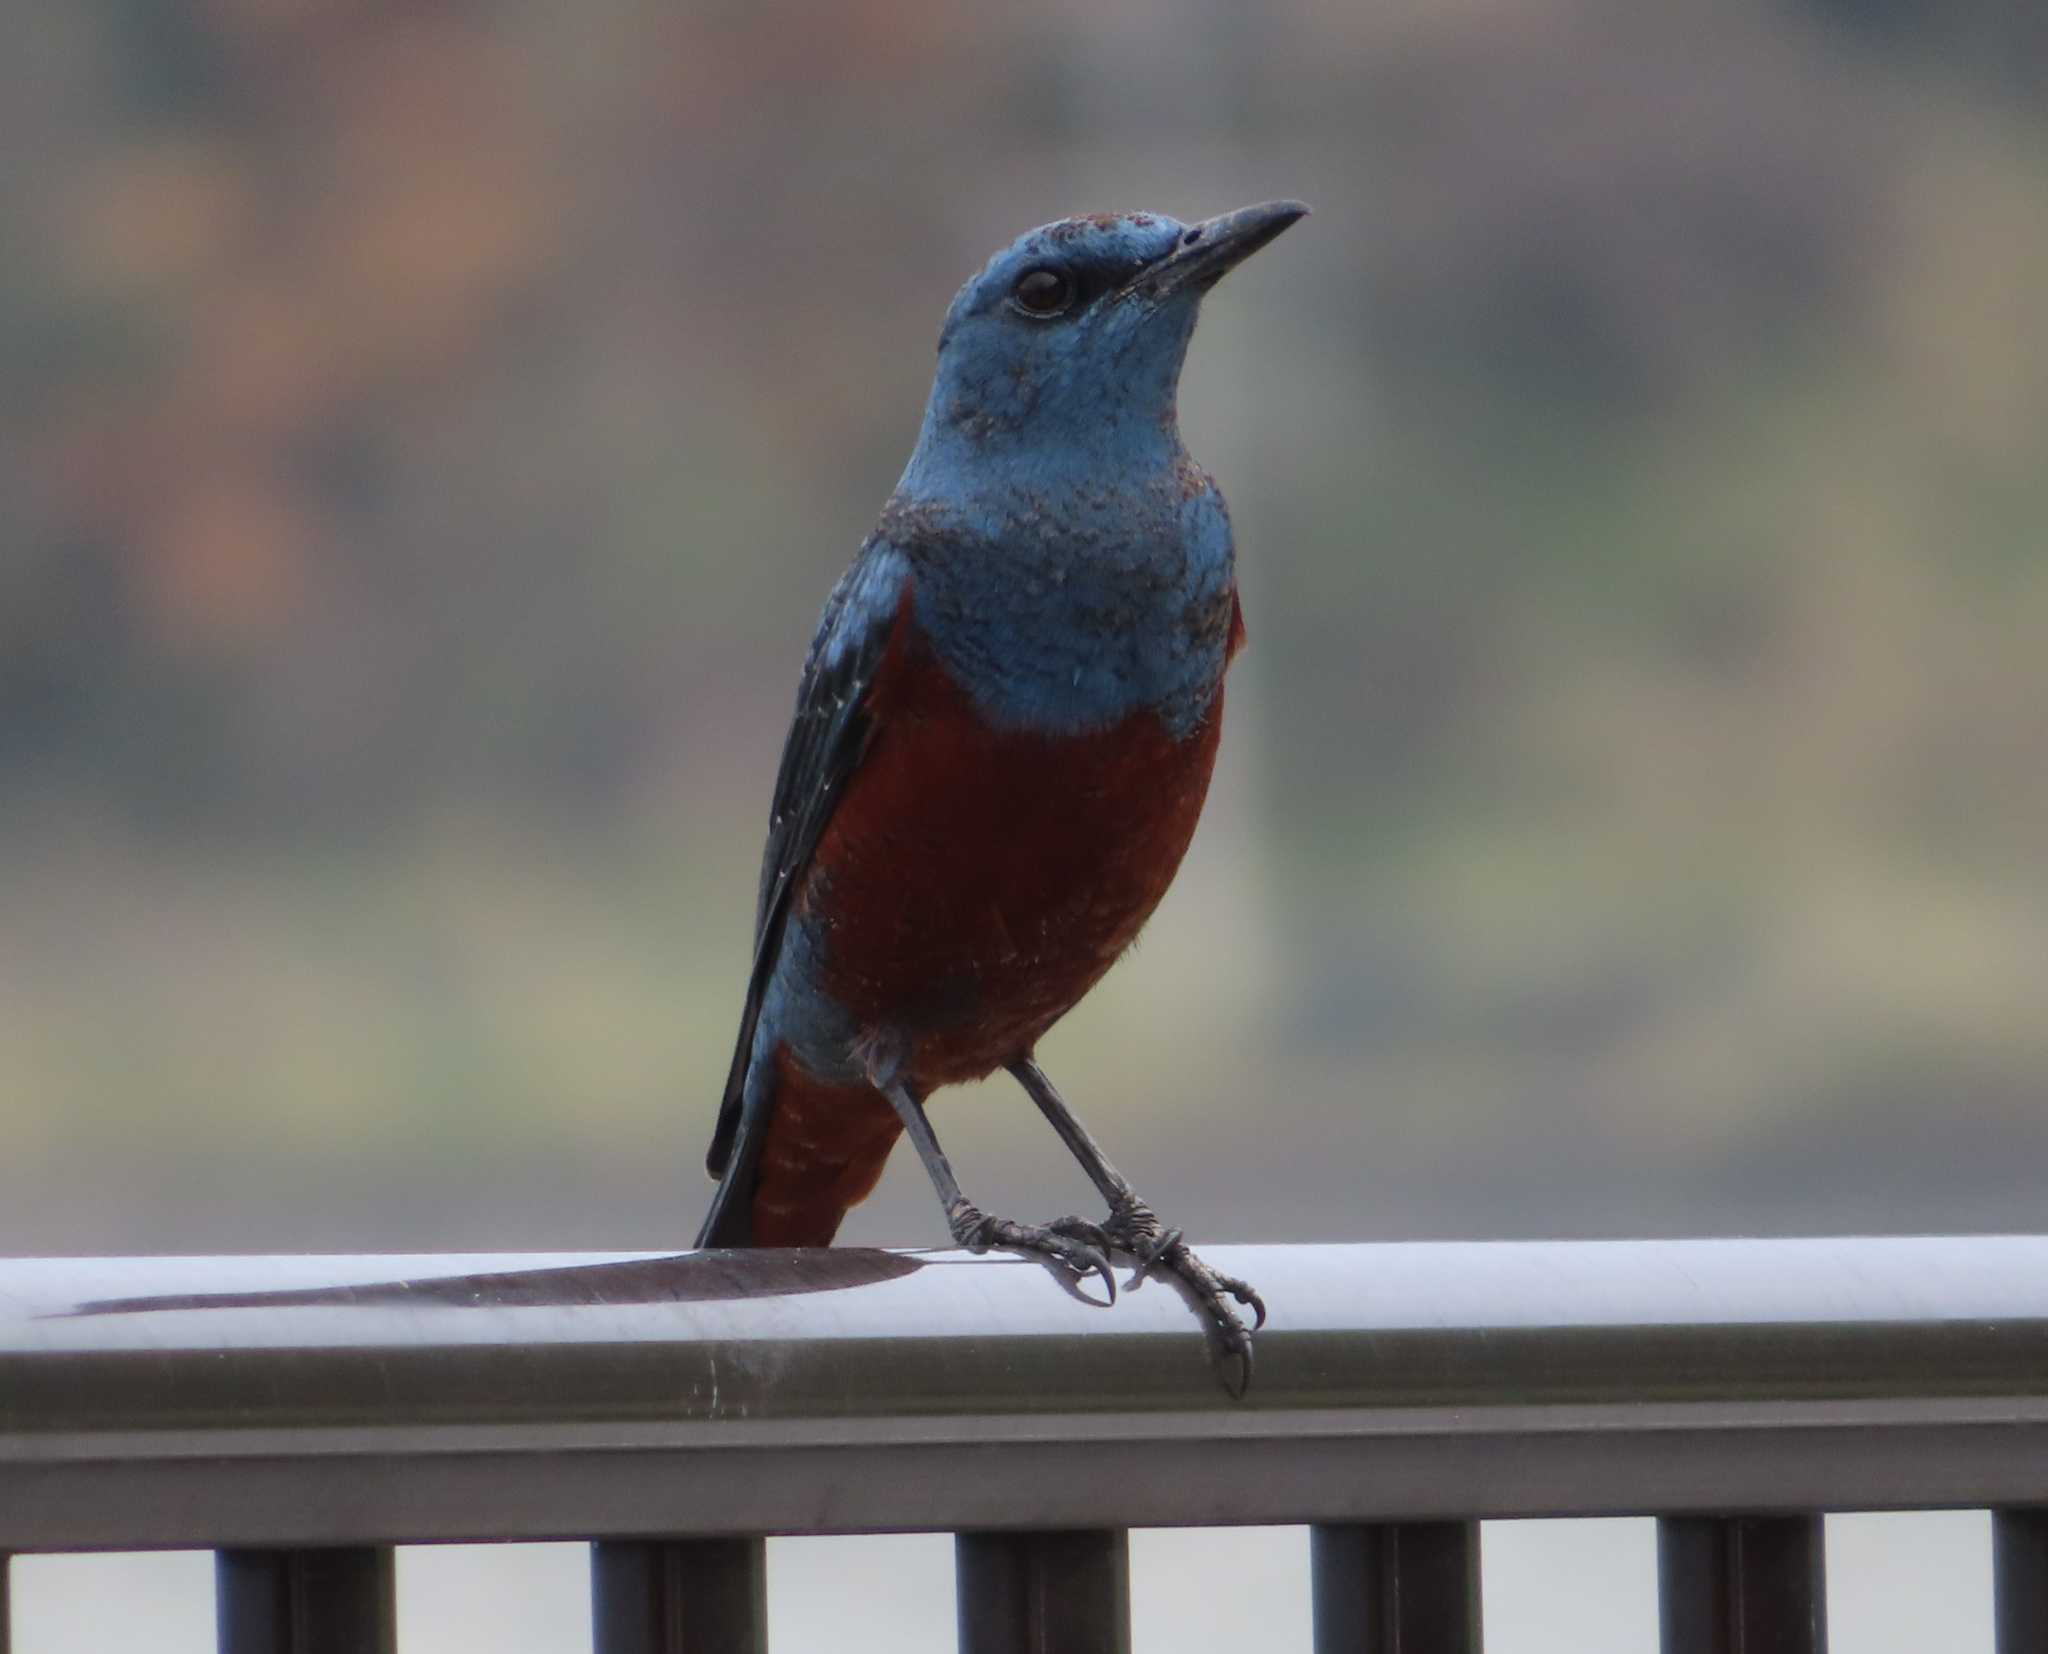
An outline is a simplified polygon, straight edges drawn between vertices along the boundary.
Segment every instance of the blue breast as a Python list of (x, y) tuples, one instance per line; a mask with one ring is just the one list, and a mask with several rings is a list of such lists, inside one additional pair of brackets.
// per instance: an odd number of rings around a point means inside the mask
[(1183, 456), (1177, 466), (1098, 486), (1062, 486), (1058, 478), (963, 498), (894, 499), (878, 530), (911, 566), (916, 616), (946, 669), (994, 728), (1077, 735), (1109, 728), (1137, 709), (1152, 709), (1177, 739), (1194, 729), (1213, 700), (1227, 661), (1234, 595), (1232, 536), (1227, 510), (1213, 483)]

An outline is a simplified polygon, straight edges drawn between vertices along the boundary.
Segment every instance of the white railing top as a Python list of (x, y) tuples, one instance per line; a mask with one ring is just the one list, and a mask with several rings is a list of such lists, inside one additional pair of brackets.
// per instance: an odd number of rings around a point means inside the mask
[(1106, 1309), (1027, 1260), (913, 1252), (0, 1260), (0, 1550), (685, 1534), (1240, 1523), (1716, 1510), (1837, 1509), (2048, 1502), (2048, 1237), (1925, 1238), (1204, 1247), (1212, 1262), (1257, 1284), (1271, 1309), (1249, 1398), (1234, 1403), (1211, 1374), (1195, 1312), (1171, 1284), (1149, 1281)]

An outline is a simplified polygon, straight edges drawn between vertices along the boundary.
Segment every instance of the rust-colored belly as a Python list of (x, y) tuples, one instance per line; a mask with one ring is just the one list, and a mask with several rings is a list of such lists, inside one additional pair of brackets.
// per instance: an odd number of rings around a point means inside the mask
[(993, 731), (907, 625), (874, 694), (876, 737), (819, 843), (800, 903), (827, 927), (824, 987), (865, 1029), (908, 1040), (910, 1077), (921, 1089), (976, 1078), (1023, 1054), (1125, 951), (1164, 894), (1192, 837), (1213, 770), (1222, 717), (1222, 684), (1198, 727), (1176, 740), (1149, 710), (1134, 713), (1110, 729), (1076, 737)]
[[(819, 841), (797, 910), (825, 933), (823, 987), (871, 1038), (907, 1041), (908, 1077), (919, 1092), (982, 1076), (1026, 1053), (1128, 947), (1169, 886), (1195, 829), (1215, 761), (1224, 702), (1221, 682), (1200, 725), (1177, 741), (1149, 711), (1085, 737), (1054, 737), (990, 730), (918, 638), (906, 612), (870, 702), (877, 734)], [(831, 1084), (807, 1072), (786, 1047), (778, 1052), (775, 1097), (753, 1202), (755, 1244), (825, 1246), (879, 1177), (901, 1127), (888, 1101), (867, 1084)], [(1242, 621), (1233, 613), (1231, 653), (1242, 641)]]

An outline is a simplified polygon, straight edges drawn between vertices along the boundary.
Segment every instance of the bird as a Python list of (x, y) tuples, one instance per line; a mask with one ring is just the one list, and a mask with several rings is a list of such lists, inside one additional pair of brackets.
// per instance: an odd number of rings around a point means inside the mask
[[(831, 592), (807, 655), (773, 793), (743, 1011), (706, 1165), (718, 1185), (696, 1241), (699, 1248), (827, 1246), (906, 1134), (930, 1177), (956, 1246), (1037, 1255), (1075, 1285), (1098, 1277), (1114, 1303), (1113, 1252), (1180, 1281), (1202, 1313), (1232, 1393), (1243, 1394), (1266, 1307), (1250, 1284), (1210, 1268), (1112, 1165), (1037, 1062), (1036, 1045), (1130, 947), (1172, 881), (1197, 824), (1219, 746), (1226, 671), (1245, 640), (1230, 518), (1219, 488), (1183, 446), (1178, 383), (1202, 301), (1224, 276), (1307, 214), (1304, 203), (1277, 199), (1187, 224), (1151, 211), (1074, 216), (1027, 231), (987, 261), (953, 298), (939, 337), (935, 378), (911, 456), (875, 527)], [(1016, 1079), (1100, 1193), (1108, 1215), (1030, 1224), (990, 1215), (964, 1195), (926, 1113), (933, 1092), (1004, 1071)]]

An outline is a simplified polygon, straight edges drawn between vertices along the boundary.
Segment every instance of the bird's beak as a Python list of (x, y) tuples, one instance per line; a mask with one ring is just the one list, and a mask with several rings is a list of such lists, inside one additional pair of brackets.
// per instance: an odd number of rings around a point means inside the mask
[(1311, 211), (1300, 201), (1279, 200), (1240, 209), (1188, 226), (1169, 253), (1145, 266), (1123, 291), (1127, 294), (1156, 301), (1189, 287), (1205, 293), (1223, 276)]

